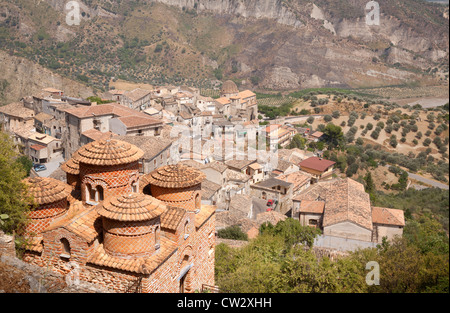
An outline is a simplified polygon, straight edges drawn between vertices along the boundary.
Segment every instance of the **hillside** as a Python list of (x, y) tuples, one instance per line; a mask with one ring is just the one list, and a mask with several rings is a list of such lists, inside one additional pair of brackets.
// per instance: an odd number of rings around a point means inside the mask
[(20, 57), (12, 56), (5, 52), (0, 50), (0, 72), (2, 76), (0, 79), (0, 105), (20, 100), (22, 97), (40, 92), (43, 88), (50, 87), (57, 88), (65, 91), (69, 95), (84, 98), (90, 96), (94, 93), (93, 89), (85, 85), (70, 79), (64, 77), (29, 60)]
[(347, 1), (317, 0), (313, 1), (266, 0), (262, 1), (224, 0), (189, 1), (185, 0), (80, 0), (82, 21), (79, 26), (66, 24), (65, 0), (28, 1), (24, 0), (3, 0), (0, 12), (0, 48), (13, 54), (27, 58), (63, 75), (101, 89), (109, 88), (110, 79), (116, 79), (153, 84), (183, 84), (209, 87), (218, 79), (230, 78), (239, 83), (255, 89), (293, 89), (328, 86), (353, 88), (403, 84), (417, 81), (425, 85), (434, 85), (448, 82), (448, 6), (416, 0), (380, 0), (381, 26), (366, 26), (364, 17), (366, 1), (359, 0)]

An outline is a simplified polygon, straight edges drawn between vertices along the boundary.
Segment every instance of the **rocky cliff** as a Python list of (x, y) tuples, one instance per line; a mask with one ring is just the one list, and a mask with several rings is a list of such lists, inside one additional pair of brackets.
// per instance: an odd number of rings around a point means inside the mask
[(380, 0), (380, 25), (368, 25), (365, 20), (367, 0), (295, 0), (92, 0), (79, 1), (83, 20), (79, 26), (68, 26), (65, 22), (65, 0), (45, 0), (33, 5), (24, 0), (5, 0), (7, 4), (0, 15), (0, 27), (7, 27), (10, 36), (2, 47), (36, 60), (62, 74), (84, 79), (94, 86), (104, 87), (111, 77), (157, 84), (193, 84), (198, 86), (215, 79), (234, 79), (253, 88), (286, 89), (331, 86), (359, 87), (402, 84), (417, 81), (431, 84), (448, 82), (448, 25), (448, 8), (437, 4), (428, 4), (420, 0)]
[(67, 95), (84, 98), (93, 95), (94, 91), (89, 87), (59, 75), (27, 59), (12, 56), (5, 52), (0, 50), (0, 65), (1, 81), (6, 83), (2, 84), (3, 88), (0, 100), (0, 105), (20, 100), (22, 97), (38, 93), (44, 88), (51, 87), (64, 90)]

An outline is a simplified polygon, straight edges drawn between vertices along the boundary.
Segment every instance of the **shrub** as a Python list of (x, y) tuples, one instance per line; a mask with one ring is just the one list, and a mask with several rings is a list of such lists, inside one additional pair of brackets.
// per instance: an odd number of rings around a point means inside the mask
[(223, 229), (218, 230), (218, 236), (219, 238), (237, 240), (243, 240), (247, 241), (248, 239), (248, 235), (242, 231), (240, 227), (238, 225), (234, 225)]

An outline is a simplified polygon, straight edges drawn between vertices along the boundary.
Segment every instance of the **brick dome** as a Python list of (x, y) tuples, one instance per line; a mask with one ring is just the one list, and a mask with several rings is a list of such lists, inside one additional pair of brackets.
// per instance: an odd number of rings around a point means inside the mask
[(103, 205), (96, 209), (101, 216), (118, 221), (143, 221), (152, 219), (162, 214), (166, 210), (166, 206), (160, 201), (150, 196), (136, 193), (131, 193), (126, 195), (122, 195), (118, 197), (112, 197), (103, 201)]
[(239, 91), (236, 84), (233, 81), (229, 80), (225, 82), (224, 82), (222, 86), (221, 93), (224, 94), (235, 94), (239, 93)]
[(44, 177), (37, 177), (33, 178), (28, 178), (23, 181), (28, 187), (28, 191), (30, 195), (32, 195), (35, 201), (38, 205), (47, 204), (59, 201), (64, 199), (68, 197), (70, 193), (67, 185), (60, 181), (52, 178)]
[(186, 188), (200, 184), (206, 178), (205, 174), (198, 170), (192, 167), (180, 164), (175, 165), (168, 165), (160, 168), (146, 175), (145, 176), (145, 181), (150, 184), (156, 186), (166, 188)]
[(131, 193), (124, 195), (116, 196), (105, 200), (102, 205), (97, 206), (97, 212), (102, 216), (103, 232), (103, 246), (106, 253), (111, 256), (121, 258), (132, 259), (150, 256), (159, 249), (159, 233), (161, 226), (161, 214), (165, 212), (166, 206), (160, 201), (150, 196), (136, 193)]
[(68, 174), (74, 175), (78, 175), (79, 173), (79, 158), (78, 151), (77, 151), (71, 156), (73, 157), (61, 165), (61, 169)]
[(115, 140), (100, 140), (89, 143), (78, 150), (78, 161), (85, 164), (103, 166), (111, 166), (135, 162), (142, 158), (144, 154), (142, 150), (135, 146), (123, 141)]

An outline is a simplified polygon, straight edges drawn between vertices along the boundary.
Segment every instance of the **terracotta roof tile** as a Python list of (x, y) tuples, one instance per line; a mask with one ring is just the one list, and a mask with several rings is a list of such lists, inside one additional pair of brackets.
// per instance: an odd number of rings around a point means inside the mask
[(173, 230), (176, 230), (179, 224), (186, 213), (186, 210), (181, 208), (173, 207), (168, 207), (166, 211), (161, 215), (161, 227)]
[(201, 183), (206, 177), (202, 172), (192, 167), (180, 164), (175, 165), (168, 165), (160, 168), (146, 175), (146, 179), (150, 184), (166, 188), (184, 188), (193, 186)]
[(386, 208), (376, 207), (372, 207), (372, 217), (373, 223), (400, 226), (405, 226), (404, 212), (402, 210)]
[(324, 227), (342, 222), (349, 221), (367, 229), (371, 230), (373, 229), (372, 218), (372, 213), (369, 196), (365, 191), (363, 185), (351, 179), (347, 178), (346, 179), (338, 180), (331, 184), (329, 189), (327, 190), (326, 203), (323, 222)]
[(299, 163), (301, 169), (302, 168), (304, 167), (308, 168), (322, 172), (326, 171), (327, 169), (335, 164), (335, 162), (317, 157), (311, 157)]
[(79, 158), (78, 151), (77, 151), (71, 156), (73, 157), (61, 165), (61, 169), (68, 174), (77, 175), (79, 174), (79, 163), (78, 156)]
[(195, 224), (196, 228), (200, 228), (205, 222), (207, 220), (214, 214), (216, 210), (216, 206), (208, 205), (202, 205), (201, 208), (200, 212), (198, 212), (195, 216)]
[(87, 262), (92, 264), (123, 270), (125, 271), (143, 274), (151, 274), (155, 270), (177, 250), (177, 244), (165, 237), (161, 237), (160, 251), (147, 258), (124, 259), (108, 255), (104, 249), (103, 245), (101, 244), (94, 250), (92, 254), (88, 256)]
[(63, 199), (68, 197), (69, 193), (64, 183), (55, 179), (47, 177), (36, 177), (32, 178), (28, 178), (24, 179), (24, 183), (28, 186), (28, 191), (33, 197), (36, 203), (40, 205), (52, 203)]
[(142, 150), (126, 142), (110, 139), (112, 140), (101, 140), (92, 142), (82, 147), (78, 151), (78, 160), (80, 163), (84, 163), (92, 165), (108, 166), (131, 163), (137, 161), (143, 157), (144, 153)]
[(325, 202), (323, 201), (318, 201), (302, 200), (300, 204), (299, 212), (306, 213), (317, 213), (321, 214), (324, 212)]
[(97, 211), (100, 215), (110, 219), (121, 221), (139, 221), (150, 220), (162, 214), (166, 209), (166, 205), (160, 201), (148, 195), (133, 193), (122, 195), (115, 197), (111, 197), (103, 201), (102, 205), (97, 206)]

